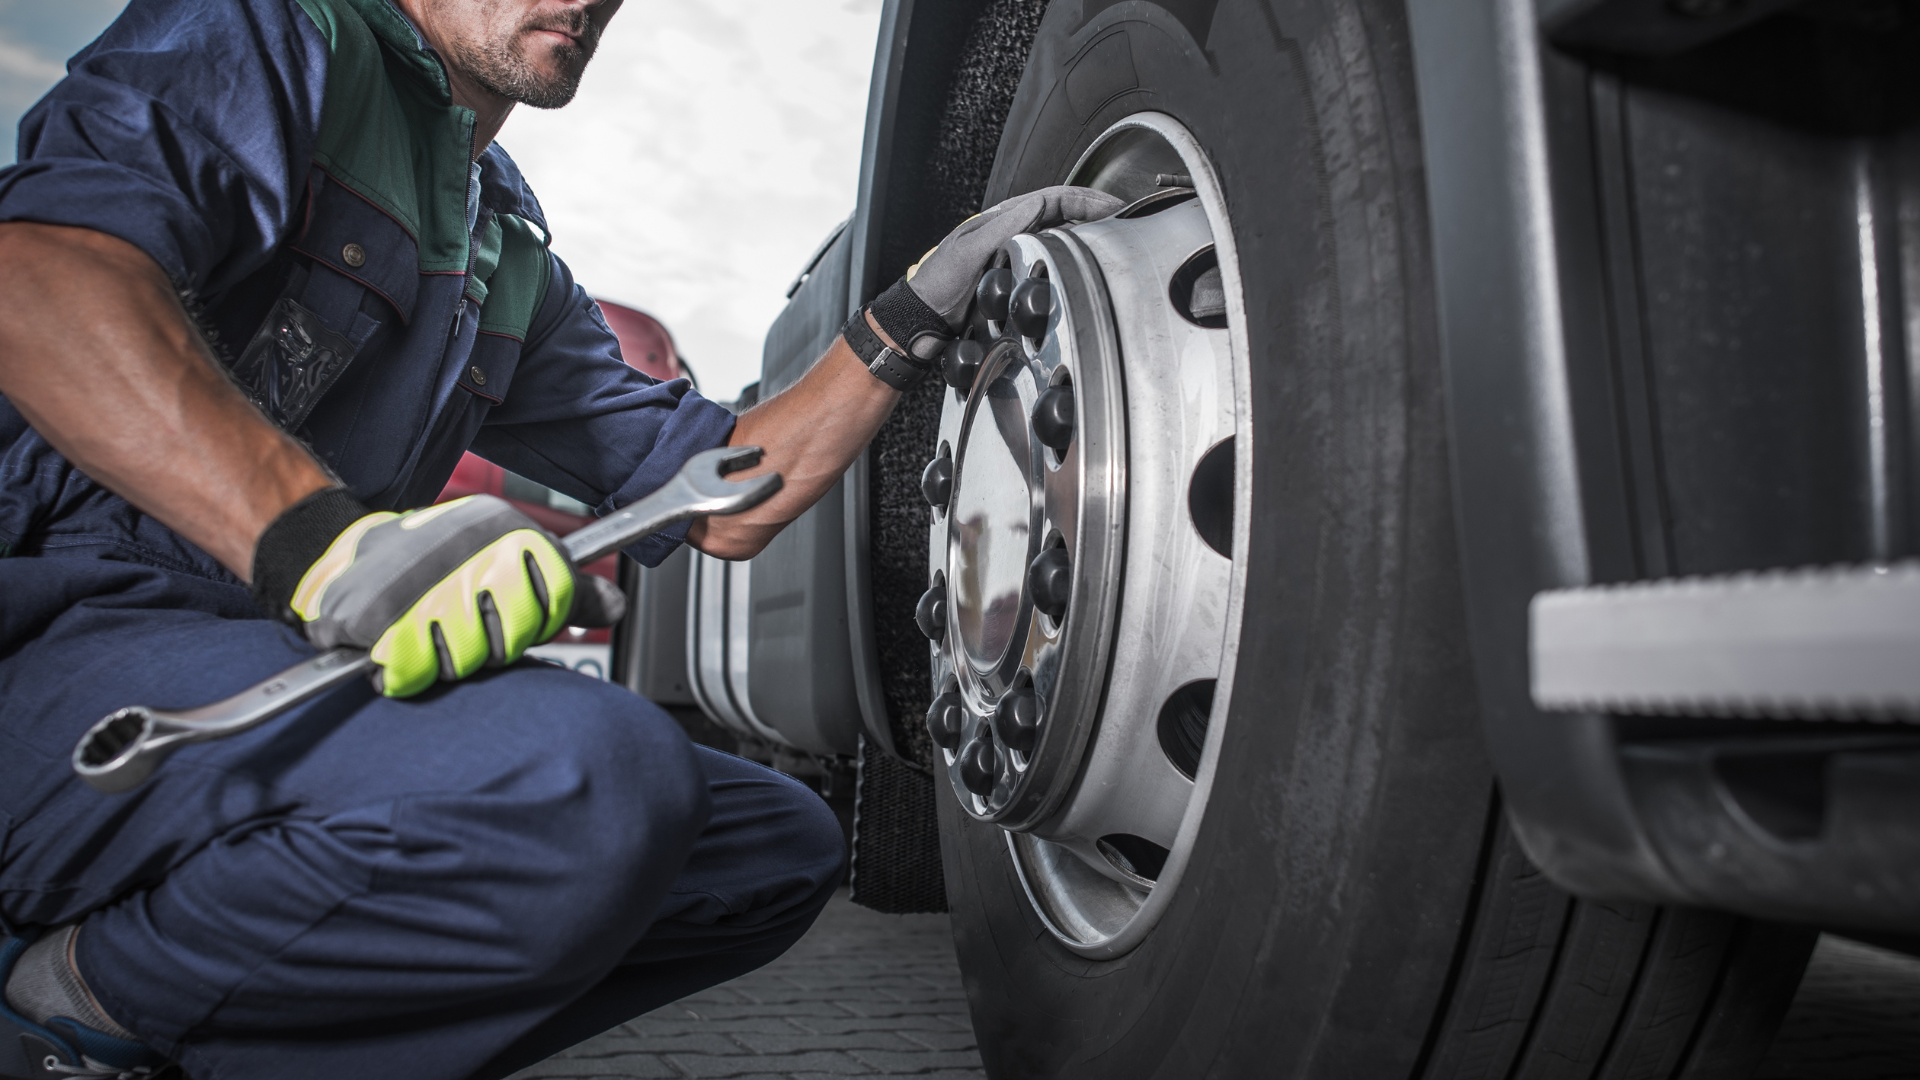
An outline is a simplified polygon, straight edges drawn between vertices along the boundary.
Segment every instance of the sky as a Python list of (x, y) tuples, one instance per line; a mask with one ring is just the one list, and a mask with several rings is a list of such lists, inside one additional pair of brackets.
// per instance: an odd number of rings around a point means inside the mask
[[(764, 332), (783, 306), (785, 290), (819, 242), (852, 211), (881, 0), (628, 0), (609, 27), (573, 104), (557, 111), (517, 108), (498, 139), (521, 167), (548, 215), (556, 251), (590, 294), (652, 312), (670, 328), (707, 396), (726, 401), (757, 378)], [(125, 0), (0, 0), (0, 130), (7, 130), (64, 72), (64, 59), (98, 34), (125, 5)], [(12, 140), (0, 140), (1, 162), (13, 161)]]

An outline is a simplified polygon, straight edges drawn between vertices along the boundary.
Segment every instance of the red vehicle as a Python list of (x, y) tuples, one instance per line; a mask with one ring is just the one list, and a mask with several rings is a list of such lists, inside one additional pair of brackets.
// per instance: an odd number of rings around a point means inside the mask
[[(466, 453), (436, 502), (482, 493), (504, 498), (555, 535), (565, 535), (594, 519), (590, 506), (470, 453)], [(650, 314), (605, 300), (598, 301), (604, 317), (620, 341), (622, 355), (631, 366), (660, 381), (689, 377), (668, 329)], [(567, 667), (604, 678), (609, 668), (610, 629), (569, 627), (547, 645), (534, 649), (535, 654), (564, 663)], [(587, 572), (617, 582), (618, 554), (590, 563)]]

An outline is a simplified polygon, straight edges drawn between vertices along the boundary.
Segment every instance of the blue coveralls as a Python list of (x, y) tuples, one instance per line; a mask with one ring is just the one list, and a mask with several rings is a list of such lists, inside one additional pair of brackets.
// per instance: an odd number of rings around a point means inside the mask
[[(261, 616), (239, 581), (197, 548), (76, 471), (0, 397), (0, 685), (0, 930), (84, 921), (77, 963), (109, 1013), (199, 1079), (500, 1076), (636, 1014), (769, 961), (801, 935), (840, 879), (845, 851), (835, 819), (809, 790), (761, 767), (693, 746), (661, 710), (619, 688), (529, 661), (396, 703), (355, 684), (241, 737), (182, 750), (139, 792), (105, 797), (75, 781), (67, 760), (91, 721), (124, 704), (190, 707), (233, 693), (312, 653), (296, 632)], [(0, 218), (90, 227), (139, 245), (197, 303), (230, 362), (280, 297), (300, 296), (360, 349), (296, 432), (371, 506), (394, 509), (431, 502), (466, 448), (606, 511), (651, 491), (693, 454), (726, 441), (732, 417), (679, 382), (656, 384), (620, 361), (616, 339), (559, 259), (525, 327), (489, 323), (482, 236), (495, 216), (545, 226), (537, 204), (504, 151), (486, 151), (468, 271), (428, 270), (426, 227), (356, 195), (316, 160), (333, 45), (311, 12), (366, 12), (391, 76), (433, 89), (438, 60), (382, 0), (210, 0), (137, 0), (22, 123), (18, 165), (0, 172)], [(453, 192), (463, 213), (466, 175), (422, 179), (422, 191)], [(685, 533), (638, 545), (633, 555), (656, 564)]]

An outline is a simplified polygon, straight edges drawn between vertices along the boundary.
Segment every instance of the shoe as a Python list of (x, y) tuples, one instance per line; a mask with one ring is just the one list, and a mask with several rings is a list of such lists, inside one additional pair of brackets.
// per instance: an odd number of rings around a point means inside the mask
[[(13, 1011), (0, 992), (0, 1080), (160, 1080), (162, 1072), (171, 1068), (166, 1061), (144, 1044), (115, 1038), (63, 1017), (54, 1017), (42, 1026)], [(19, 958), (36, 936), (0, 936), (0, 989), (4, 988)]]

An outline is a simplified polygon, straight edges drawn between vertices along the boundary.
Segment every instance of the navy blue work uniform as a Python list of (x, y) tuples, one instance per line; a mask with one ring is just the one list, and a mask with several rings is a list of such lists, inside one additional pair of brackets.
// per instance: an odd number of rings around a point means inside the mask
[[(636, 1014), (770, 961), (803, 933), (840, 878), (845, 850), (835, 820), (813, 793), (772, 771), (694, 746), (660, 709), (616, 687), (531, 661), (394, 702), (356, 684), (241, 737), (183, 749), (139, 792), (105, 797), (75, 781), (67, 755), (90, 722), (124, 704), (191, 707), (228, 695), (312, 654), (297, 632), (262, 617), (237, 579), (191, 544), (78, 472), (0, 398), (0, 930), (84, 922), (76, 960), (109, 1014), (199, 1079), (500, 1076)], [(439, 60), (386, 0), (136, 0), (21, 124), (18, 165), (0, 172), (0, 219), (89, 227), (140, 246), (188, 296), (239, 383), (375, 509), (430, 503), (466, 449), (607, 511), (652, 491), (692, 454), (726, 442), (732, 417), (679, 382), (656, 383), (624, 364), (600, 312), (546, 247), (546, 222), (512, 161), (496, 146), (470, 171), (473, 113), (452, 104)], [(656, 565), (685, 532), (637, 544), (630, 554)]]

